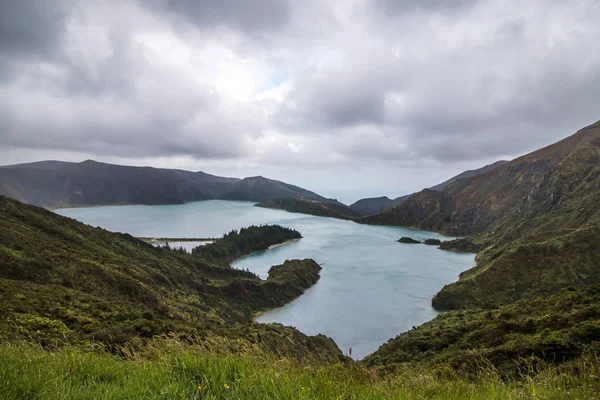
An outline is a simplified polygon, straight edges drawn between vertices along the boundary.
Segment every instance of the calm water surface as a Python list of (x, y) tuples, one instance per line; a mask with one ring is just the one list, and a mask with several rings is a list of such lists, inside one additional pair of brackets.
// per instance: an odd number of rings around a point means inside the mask
[(254, 224), (279, 224), (299, 230), (304, 237), (300, 241), (246, 257), (235, 262), (234, 267), (247, 268), (265, 278), (270, 267), (291, 258), (312, 258), (322, 265), (321, 280), (303, 295), (284, 307), (267, 312), (258, 318), (258, 322), (276, 322), (295, 327), (309, 335), (322, 333), (333, 338), (345, 354), (352, 348), (352, 357), (362, 358), (396, 335), (433, 318), (437, 314), (430, 306), (431, 297), (446, 284), (456, 280), (459, 273), (474, 265), (474, 256), (438, 250), (433, 246), (402, 244), (395, 242), (402, 236), (410, 236), (417, 239), (442, 238), (438, 234), (405, 228), (360, 225), (352, 222), (254, 207), (252, 202), (206, 201), (181, 205), (159, 206), (115, 206), (56, 210), (57, 213), (113, 231), (126, 232), (136, 236), (159, 237), (217, 237), (234, 229)]

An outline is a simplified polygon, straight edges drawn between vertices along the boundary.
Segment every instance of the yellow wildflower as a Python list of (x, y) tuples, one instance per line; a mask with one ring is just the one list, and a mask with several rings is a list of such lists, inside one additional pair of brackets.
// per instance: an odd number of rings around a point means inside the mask
[(202, 386), (198, 386), (198, 390), (201, 390), (202, 388)]
[(227, 389), (231, 388), (230, 387), (228, 384), (224, 384), (224, 388)]

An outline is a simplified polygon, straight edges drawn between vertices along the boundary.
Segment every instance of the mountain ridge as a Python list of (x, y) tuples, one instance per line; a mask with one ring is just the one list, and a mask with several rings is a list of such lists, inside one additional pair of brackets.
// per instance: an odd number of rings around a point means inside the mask
[[(386, 196), (383, 196), (371, 198), (363, 198), (350, 205), (349, 207), (365, 216), (369, 216), (377, 214), (401, 204), (416, 193), (412, 193), (398, 197), (394, 199), (390, 199)], [(440, 191), (449, 185), (459, 180), (468, 178), (479, 175), (504, 164), (509, 161), (500, 160), (493, 163), (477, 169), (465, 171), (438, 184), (428, 188), (429, 190)]]
[(200, 171), (195, 172), (178, 169), (171, 169), (117, 165), (88, 160), (77, 163), (50, 160), (31, 163), (12, 165), (0, 167), (0, 193), (23, 202), (49, 208), (77, 206), (124, 204), (181, 204), (186, 202), (216, 199), (250, 201), (258, 202), (283, 197), (299, 197), (327, 202), (336, 203), (334, 199), (328, 199), (313, 192), (287, 183), (262, 177), (251, 177), (242, 179), (216, 176)]

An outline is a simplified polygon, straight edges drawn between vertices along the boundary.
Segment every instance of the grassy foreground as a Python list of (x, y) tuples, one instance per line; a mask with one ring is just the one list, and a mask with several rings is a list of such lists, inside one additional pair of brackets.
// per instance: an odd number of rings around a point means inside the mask
[(86, 352), (79, 348), (64, 348), (48, 351), (28, 344), (1, 344), (0, 349), (0, 399), (292, 399), (532, 399), (597, 398), (600, 394), (600, 372), (597, 362), (579, 361), (560, 368), (550, 368), (532, 378), (524, 377), (520, 380), (502, 381), (491, 369), (474, 379), (469, 380), (448, 370), (439, 369), (425, 372), (410, 368), (386, 377), (376, 370), (362, 368), (361, 364), (320, 366), (300, 365), (286, 359), (277, 360), (259, 355), (220, 356), (177, 344), (158, 346), (144, 356), (133, 354), (126, 360), (107, 353)]

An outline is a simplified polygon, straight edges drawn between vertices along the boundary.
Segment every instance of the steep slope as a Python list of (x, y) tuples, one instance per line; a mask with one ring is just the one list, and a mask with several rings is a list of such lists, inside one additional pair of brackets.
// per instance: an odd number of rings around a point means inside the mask
[[(389, 199), (387, 196), (381, 197), (361, 199), (349, 206), (352, 209), (358, 212), (364, 216), (371, 216), (392, 208), (399, 205), (414, 195), (410, 194), (393, 199)], [(429, 190), (436, 191), (440, 191), (449, 185), (459, 180), (469, 178), (484, 173), (508, 162), (508, 161), (501, 160), (478, 169), (466, 171), (447, 180), (437, 185), (430, 187)]]
[(54, 171), (41, 169), (0, 168), (0, 195), (4, 195), (22, 202), (47, 207), (65, 205), (69, 204), (69, 197), (63, 186)]
[[(461, 235), (480, 233), (487, 229), (492, 229), (506, 223), (518, 224), (524, 221), (553, 210), (565, 211), (567, 203), (595, 194), (596, 169), (600, 144), (600, 125), (596, 123), (557, 143), (509, 162), (480, 175), (454, 182), (438, 193), (433, 191), (425, 190), (419, 193), (419, 201), (406, 202), (377, 215), (365, 218), (363, 222), (368, 223), (390, 225), (398, 224), (438, 230), (448, 234)], [(423, 213), (417, 211), (443, 199), (445, 213), (435, 213), (424, 219)], [(578, 227), (587, 218), (578, 218), (570, 226)], [(582, 193), (575, 193), (574, 189), (580, 189)], [(586, 208), (585, 217), (589, 211), (595, 210)]]
[(474, 170), (468, 170), (445, 181), (439, 184), (429, 188), (430, 189), (436, 191), (440, 191), (449, 185), (461, 179), (464, 179), (479, 175), (495, 168), (506, 163), (509, 162), (505, 160), (501, 160), (496, 162)]
[(304, 355), (324, 360), (340, 360), (341, 354), (333, 342), (325, 337), (308, 337), (290, 328), (253, 324), (253, 317), (256, 312), (280, 306), (292, 300), (318, 280), (320, 267), (312, 260), (292, 260), (271, 269), (269, 278), (264, 282), (249, 272), (215, 266), (193, 255), (155, 247), (125, 234), (119, 234), (88, 226), (37, 207), (26, 205), (0, 195), (0, 323), (0, 335), (3, 341), (31, 340), (43, 345), (102, 343), (117, 351), (124, 345), (140, 346), (150, 340), (168, 334), (181, 340), (212, 338), (228, 346), (229, 340), (240, 345), (258, 346), (266, 350), (295, 357)]
[(446, 286), (431, 300), (435, 308), (442, 309), (460, 309), (443, 313), (433, 320), (393, 339), (367, 358), (368, 364), (388, 366), (408, 361), (448, 363), (456, 368), (473, 370), (482, 362), (498, 367), (500, 373), (513, 374), (515, 365), (522, 365), (517, 373), (548, 363), (564, 362), (577, 357), (597, 354), (600, 349), (600, 263), (600, 122), (584, 128), (566, 139), (501, 166), (480, 176), (455, 182), (438, 194), (421, 192), (419, 201), (404, 204), (385, 214), (391, 223), (398, 222), (450, 232), (471, 234), (465, 242), (471, 241), (482, 250), (478, 253), (476, 266), (460, 275), (459, 281)]
[(290, 212), (294, 212), (318, 216), (329, 217), (343, 219), (353, 220), (361, 216), (359, 213), (342, 204), (330, 203), (316, 200), (286, 198), (263, 201), (254, 206), (268, 208), (281, 209)]
[(482, 245), (484, 249), (477, 255), (477, 267), (462, 274), (459, 281), (445, 287), (433, 300), (434, 306), (441, 309), (480, 306), (495, 306), (515, 301), (525, 296), (546, 295), (564, 287), (578, 287), (600, 282), (600, 248), (599, 241), (600, 211), (597, 206), (600, 202), (600, 123), (596, 123), (557, 143), (519, 158), (478, 176), (457, 181), (440, 192), (424, 191), (398, 206), (383, 213), (360, 220), (366, 223), (405, 225), (457, 235), (472, 235), (470, 239)]

